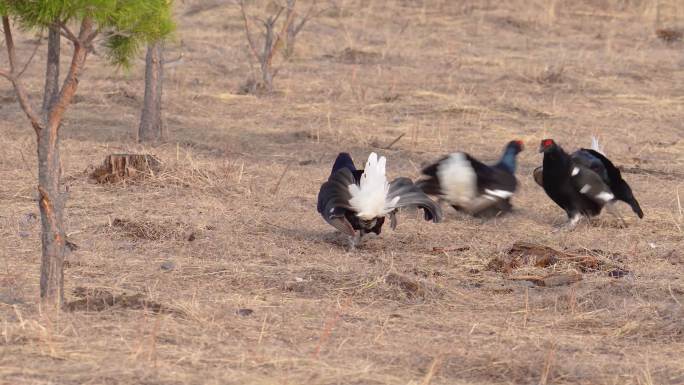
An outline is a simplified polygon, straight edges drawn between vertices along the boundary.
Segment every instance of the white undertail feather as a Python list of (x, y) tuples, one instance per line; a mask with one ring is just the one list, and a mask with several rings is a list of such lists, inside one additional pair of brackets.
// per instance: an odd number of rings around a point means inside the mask
[(371, 220), (375, 218), (384, 216), (395, 209), (397, 203), (401, 197), (396, 197), (391, 200), (387, 200), (387, 196), (389, 191), (389, 183), (387, 180), (385, 171), (386, 159), (384, 156), (379, 158), (375, 152), (370, 154), (363, 173), (360, 179), (360, 185), (350, 184), (348, 187), (352, 198), (349, 202), (356, 212), (356, 215), (363, 220)]
[(605, 202), (609, 202), (614, 199), (614, 195), (611, 193), (609, 192), (603, 191), (596, 195), (596, 198), (603, 200)]
[(571, 229), (575, 227), (577, 225), (581, 218), (581, 216), (579, 213), (575, 213), (570, 219), (566, 226), (567, 227)]
[(489, 196), (495, 197), (501, 199), (507, 199), (513, 196), (513, 192), (505, 190), (497, 189), (493, 190), (489, 189), (485, 189), (485, 194)]
[(593, 136), (592, 135), (591, 142), (592, 140), (591, 148), (596, 151), (602, 154), (602, 155), (606, 155), (605, 154), (602, 147), (601, 146), (597, 137)]
[(453, 204), (465, 206), (477, 195), (477, 177), (469, 161), (463, 153), (453, 153), (441, 163), (437, 171), (437, 176), (440, 182), (440, 186), (442, 193), (449, 202)]

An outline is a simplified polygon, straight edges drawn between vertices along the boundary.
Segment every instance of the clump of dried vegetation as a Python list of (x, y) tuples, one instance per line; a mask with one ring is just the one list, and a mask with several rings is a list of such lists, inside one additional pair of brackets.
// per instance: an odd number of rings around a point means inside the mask
[[(309, 21), (327, 10), (327, 7), (321, 10), (317, 9), (317, 0), (312, 0), (305, 12), (301, 12), (296, 0), (287, 0), (283, 3), (271, 0), (265, 3), (263, 15), (248, 15), (245, 0), (239, 0), (238, 3), (244, 25), (244, 32), (247, 40), (249, 51), (254, 62), (258, 65), (258, 69), (239, 89), (239, 94), (271, 93), (274, 89), (273, 81), (284, 63), (291, 59), (294, 54), (297, 37)], [(253, 31), (255, 22), (261, 28), (261, 33), (256, 35)], [(280, 65), (276, 65), (277, 56), (282, 57)], [(264, 5), (257, 2), (257, 6)]]
[[(89, 84), (64, 126), (62, 167), (70, 196), (66, 210), (68, 239), (79, 246), (68, 255), (65, 271), (66, 295), (72, 309), (56, 315), (40, 305), (37, 293), (41, 225), (36, 207), (34, 146), (15, 101), (0, 93), (0, 313), (0, 384), (84, 383), (347, 384), (678, 384), (684, 382), (681, 354), (684, 349), (684, 237), (682, 108), (680, 43), (663, 44), (654, 34), (654, 1), (548, 2), (340, 1), (302, 29), (311, 35), (297, 42), (294, 64), (278, 74), (278, 93), (266, 98), (224, 93), (238, 88), (251, 68), (245, 60), (244, 20), (239, 6), (221, 1), (178, 1), (178, 34), (187, 50), (187, 60), (168, 68), (165, 111), (170, 141), (149, 149), (135, 142), (143, 71), (117, 77), (93, 64)], [(337, 151), (349, 151), (358, 162), (374, 150), (387, 155), (389, 175), (417, 177), (422, 166), (453, 150), (465, 150), (487, 161), (495, 159), (508, 139), (523, 139), (528, 147), (519, 157), (520, 188), (512, 215), (482, 222), (446, 209), (446, 221), (438, 225), (423, 222), (418, 213), (401, 213), (397, 229), (369, 239), (354, 254), (344, 251), (345, 240), (317, 216), (315, 197)], [(590, 135), (599, 134), (609, 156), (620, 166), (647, 214), (641, 221), (620, 204), (629, 226), (621, 229), (607, 216), (580, 224), (575, 231), (552, 231), (566, 218), (533, 182), (531, 172), (542, 160), (535, 150), (541, 137), (552, 137), (569, 149), (589, 145)], [(91, 183), (85, 170), (113, 154), (154, 154), (160, 168), (104, 183)], [(680, 1), (659, 0), (661, 25), (675, 25), (684, 15)], [(40, 68), (29, 66), (23, 78), (28, 88), (40, 89)], [(125, 89), (135, 95), (111, 98)]]

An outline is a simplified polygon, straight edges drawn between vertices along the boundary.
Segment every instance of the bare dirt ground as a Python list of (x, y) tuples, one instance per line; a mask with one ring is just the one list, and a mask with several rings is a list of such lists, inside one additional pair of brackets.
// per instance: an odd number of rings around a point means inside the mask
[[(70, 190), (67, 213), (69, 238), (80, 247), (69, 256), (64, 278), (69, 302), (90, 295), (90, 304), (54, 317), (40, 310), (38, 296), (40, 226), (36, 201), (35, 139), (6, 82), (0, 91), (0, 383), (6, 384), (614, 384), (684, 384), (684, 219), (682, 214), (684, 155), (684, 43), (659, 40), (654, 25), (657, 13), (665, 26), (683, 27), (684, 6), (676, 1), (485, 2), (481, 1), (340, 1), (341, 8), (314, 19), (300, 37), (295, 57), (277, 76), (275, 95), (258, 97), (235, 93), (251, 72), (238, 8), (234, 4), (203, 10), (203, 1), (177, 1), (178, 34), (168, 56), (184, 51), (184, 59), (167, 68), (166, 113), (170, 142), (156, 147), (142, 147), (134, 142), (142, 98), (142, 60), (131, 72), (111, 71), (100, 56), (92, 56), (64, 128), (62, 140), (64, 179)], [(342, 239), (315, 212), (315, 197), (338, 151), (348, 151), (361, 163), (372, 150), (387, 156), (389, 176), (418, 177), (420, 166), (453, 150), (465, 150), (486, 161), (495, 160), (507, 141), (518, 138), (527, 142), (518, 167), (521, 186), (513, 215), (485, 222), (466, 218), (448, 209), (445, 223), (435, 225), (403, 212), (398, 229), (366, 241), (361, 249), (347, 253)], [(630, 226), (622, 229), (606, 214), (569, 232), (552, 232), (565, 216), (533, 182), (530, 171), (542, 161), (536, 150), (540, 139), (551, 136), (569, 150), (589, 144), (591, 134), (600, 136), (611, 159), (623, 168), (646, 214), (640, 221), (623, 205), (619, 206)], [(85, 170), (115, 152), (150, 152), (164, 161), (164, 171), (142, 182), (111, 185), (89, 184)], [(620, 266), (628, 275), (607, 268), (583, 269), (569, 262), (499, 271), (490, 261), (503, 257), (515, 241), (534, 242), (596, 258), (604, 266)], [(581, 282), (546, 288), (510, 277), (579, 271)], [(43, 58), (39, 55), (25, 76), (32, 91), (40, 90)], [(22, 58), (30, 55), (29, 33), (19, 37)], [(401, 134), (406, 134), (390, 149), (381, 149)]]

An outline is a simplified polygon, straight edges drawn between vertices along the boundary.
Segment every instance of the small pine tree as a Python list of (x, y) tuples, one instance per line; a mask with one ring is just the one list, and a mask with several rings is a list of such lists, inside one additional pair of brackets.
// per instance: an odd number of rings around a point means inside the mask
[(163, 70), (164, 66), (163, 45), (163, 41), (156, 41), (149, 44), (147, 48), (145, 71), (145, 90), (140, 122), (138, 129), (138, 142), (158, 142), (167, 139), (162, 113), (163, 78), (164, 74)]
[(138, 133), (138, 142), (157, 142), (166, 139), (166, 132), (162, 115), (162, 104), (163, 84), (164, 74), (163, 70), (165, 62), (163, 54), (164, 50), (164, 37), (170, 33), (172, 26), (169, 22), (171, 18), (169, 14), (170, 7), (164, 9), (160, 9), (161, 13), (154, 15), (157, 20), (157, 31), (151, 31), (150, 37), (153, 38), (148, 44), (147, 48), (145, 72), (145, 90), (143, 106)]
[[(0, 76), (10, 81), (22, 109), (25, 113), (36, 134), (38, 151), (38, 188), (42, 227), (42, 251), (40, 289), (41, 298), (48, 304), (60, 309), (64, 299), (63, 276), (63, 263), (67, 245), (63, 217), (63, 209), (66, 197), (61, 185), (60, 153), (59, 148), (60, 128), (64, 115), (76, 92), (89, 53), (92, 49), (96, 37), (103, 36), (106, 53), (113, 63), (123, 66), (130, 66), (130, 61), (147, 42), (158, 40), (169, 33), (173, 27), (170, 15), (170, 0), (0, 0), (0, 11), (10, 69), (0, 69)], [(41, 107), (37, 108), (22, 81), (23, 68), (18, 61), (12, 31), (16, 27), (24, 29), (48, 29), (48, 39), (46, 73)], [(70, 64), (60, 85), (60, 41), (62, 37), (71, 42), (72, 52)]]

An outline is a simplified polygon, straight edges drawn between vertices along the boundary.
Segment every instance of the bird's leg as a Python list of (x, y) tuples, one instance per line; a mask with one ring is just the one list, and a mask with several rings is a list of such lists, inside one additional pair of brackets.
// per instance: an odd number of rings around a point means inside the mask
[(349, 251), (353, 251), (357, 248), (355, 247), (360, 244), (362, 235), (361, 236), (361, 232), (356, 232), (354, 236), (351, 236), (348, 238), (349, 242)]
[(392, 230), (395, 230), (397, 225), (396, 210), (393, 211), (389, 213), (390, 221), (390, 226)]
[(572, 215), (569, 221), (564, 227), (569, 230), (571, 230), (575, 228), (581, 219), (582, 215), (580, 213), (576, 213)]
[[(438, 206), (442, 207), (443, 204), (446, 204), (447, 206), (451, 205), (446, 200), (441, 197), (440, 196), (437, 200)], [(446, 218), (446, 210), (443, 210), (443, 218)]]
[(481, 196), (471, 200), (468, 206), (464, 207), (464, 211), (470, 215), (475, 216), (490, 209), (491, 208), (498, 205), (500, 201), (499, 199), (487, 196)]
[(628, 227), (628, 226), (624, 218), (620, 213), (618, 209), (614, 206), (616, 201), (609, 201), (605, 206), (607, 212), (614, 216), (619, 220), (623, 227)]
[(581, 219), (582, 215), (579, 213), (572, 213), (574, 214), (569, 214), (569, 221), (552, 231), (554, 233), (564, 230), (573, 230), (577, 225)]

